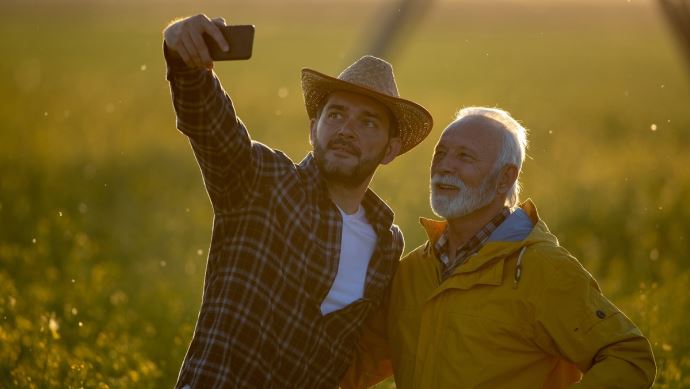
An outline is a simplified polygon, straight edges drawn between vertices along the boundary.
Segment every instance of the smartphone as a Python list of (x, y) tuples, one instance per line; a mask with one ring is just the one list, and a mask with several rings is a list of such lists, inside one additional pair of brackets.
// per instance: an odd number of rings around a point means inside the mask
[(219, 28), (220, 29), (229, 45), (229, 51), (223, 51), (209, 35), (204, 36), (211, 57), (214, 61), (237, 60), (245, 60), (250, 58), (252, 54), (253, 41), (255, 28), (254, 25), (232, 25)]

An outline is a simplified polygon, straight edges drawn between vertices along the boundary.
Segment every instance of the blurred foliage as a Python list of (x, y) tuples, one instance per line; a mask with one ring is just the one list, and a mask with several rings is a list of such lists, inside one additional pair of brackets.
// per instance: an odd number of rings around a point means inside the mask
[[(0, 387), (172, 387), (191, 335), (199, 307), (212, 215), (197, 167), (185, 139), (175, 130), (161, 53), (160, 29), (174, 17), (201, 12), (225, 17), (232, 23), (257, 25), (254, 57), (251, 61), (218, 64), (216, 69), (255, 139), (283, 150), (298, 161), (309, 149), (306, 120), (299, 84), (299, 68), (308, 66), (334, 75), (360, 55), (359, 43), (381, 15), (382, 2), (232, 2), (4, 2), (0, 7), (0, 99), (0, 313)], [(690, 155), (686, 149), (690, 139), (690, 81), (659, 13), (646, 2), (610, 2), (605, 5), (545, 2), (476, 3), (439, 1), (393, 58), (401, 94), (429, 107), (437, 123), (427, 142), (378, 172), (373, 188), (397, 211), (396, 220), (406, 234), (406, 253), (425, 240), (416, 218), (431, 215), (428, 205), (428, 164), (435, 140), (458, 107), (472, 105), (498, 106), (510, 111), (530, 129), (531, 146), (523, 177), (526, 197), (533, 198), (547, 224), (598, 279), (607, 295), (638, 324), (653, 344), (659, 367), (657, 388), (677, 388), (690, 386), (689, 296), (688, 240), (690, 236)]]

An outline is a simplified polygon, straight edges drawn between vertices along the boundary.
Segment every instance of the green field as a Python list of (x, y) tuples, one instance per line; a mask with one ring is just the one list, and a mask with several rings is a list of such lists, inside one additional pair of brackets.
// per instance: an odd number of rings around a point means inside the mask
[[(0, 387), (172, 387), (192, 332), (200, 301), (212, 216), (199, 171), (186, 139), (176, 130), (161, 51), (161, 28), (174, 17), (204, 12), (237, 24), (254, 23), (257, 27), (254, 57), (251, 61), (217, 64), (217, 71), (253, 137), (299, 160), (309, 150), (307, 121), (299, 84), (299, 69), (308, 66), (334, 75), (360, 55), (373, 27), (381, 20), (384, 1), (209, 1), (94, 2), (88, 1), (4, 1), (0, 7), (0, 206)], [(532, 198), (549, 226), (600, 282), (604, 292), (636, 322), (652, 342), (659, 367), (657, 388), (690, 387), (690, 280), (690, 152), (690, 74), (658, 10), (649, 3), (621, 0), (604, 3), (439, 1), (399, 42), (392, 60), (402, 95), (428, 106), (437, 123), (428, 140), (377, 174), (373, 187), (391, 205), (406, 236), (406, 253), (425, 241), (417, 218), (432, 215), (428, 205), (428, 167), (434, 143), (457, 109), (471, 105), (497, 106), (508, 110), (530, 130), (531, 145), (524, 172), (524, 198)]]

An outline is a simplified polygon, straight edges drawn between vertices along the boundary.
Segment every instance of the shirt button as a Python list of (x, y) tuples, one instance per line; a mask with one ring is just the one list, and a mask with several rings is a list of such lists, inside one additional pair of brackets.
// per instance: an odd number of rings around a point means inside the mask
[(597, 317), (601, 319), (604, 319), (606, 315), (602, 310), (597, 310), (596, 313)]

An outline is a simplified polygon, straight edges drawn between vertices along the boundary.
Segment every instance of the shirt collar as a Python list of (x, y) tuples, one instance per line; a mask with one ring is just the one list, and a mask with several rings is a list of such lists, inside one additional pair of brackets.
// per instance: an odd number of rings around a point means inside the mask
[(467, 258), (481, 249), (490, 236), (510, 214), (510, 208), (504, 207), (500, 212), (481, 228), (461, 247), (457, 248), (455, 253), (448, 255), (448, 244), (449, 234), (447, 226), (433, 247), (437, 258), (445, 265), (444, 278), (450, 275), (455, 268), (464, 262)]

